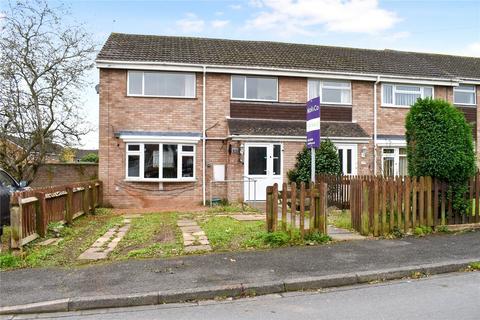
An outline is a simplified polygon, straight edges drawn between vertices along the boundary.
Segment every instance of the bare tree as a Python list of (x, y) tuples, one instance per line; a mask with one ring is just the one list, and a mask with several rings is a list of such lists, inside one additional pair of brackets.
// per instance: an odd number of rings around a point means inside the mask
[(40, 0), (31, 1), (27, 0), (9, 4), (7, 11), (0, 15), (0, 166), (6, 169), (20, 179), (32, 180), (39, 166), (44, 160), (52, 144), (71, 145), (79, 142), (80, 137), (89, 131), (81, 114), (81, 107), (80, 93), (91, 85), (86, 79), (86, 72), (94, 67), (93, 57), (95, 50), (91, 35), (80, 25), (67, 25), (64, 18), (69, 16), (69, 12), (63, 5), (53, 8), (46, 1)]

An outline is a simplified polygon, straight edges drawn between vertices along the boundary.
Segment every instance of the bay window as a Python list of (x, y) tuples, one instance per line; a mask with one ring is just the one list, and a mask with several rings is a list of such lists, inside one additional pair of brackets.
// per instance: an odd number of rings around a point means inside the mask
[(195, 85), (196, 81), (194, 73), (172, 72), (150, 71), (128, 71), (127, 90), (129, 96), (140, 96), (163, 97), (191, 98), (195, 98)]
[(237, 100), (272, 101), (278, 101), (278, 79), (270, 77), (248, 76), (233, 75), (231, 78), (231, 99)]
[(403, 84), (394, 84), (384, 83), (382, 86), (382, 106), (394, 106), (407, 107), (412, 105), (420, 98), (424, 99), (428, 97), (433, 98), (433, 87), (427, 86), (422, 86)]
[(454, 87), (453, 92), (454, 90), (454, 104), (465, 105), (471, 105), (475, 106), (476, 104), (476, 94), (475, 85), (466, 85), (462, 84), (457, 87)]
[(308, 81), (308, 100), (318, 97), (320, 97), (320, 102), (327, 104), (346, 104), (348, 105), (352, 103), (352, 98), (351, 81), (324, 80), (310, 79)]
[(195, 145), (187, 144), (163, 143), (128, 143), (126, 151), (126, 179), (137, 181), (193, 181), (195, 178)]

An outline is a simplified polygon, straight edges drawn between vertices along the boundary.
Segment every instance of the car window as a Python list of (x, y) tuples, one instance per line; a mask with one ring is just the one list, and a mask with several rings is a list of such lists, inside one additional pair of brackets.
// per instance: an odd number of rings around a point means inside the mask
[(15, 181), (9, 176), (4, 172), (0, 171), (0, 184), (7, 188), (11, 191), (15, 191), (17, 189), (17, 185)]

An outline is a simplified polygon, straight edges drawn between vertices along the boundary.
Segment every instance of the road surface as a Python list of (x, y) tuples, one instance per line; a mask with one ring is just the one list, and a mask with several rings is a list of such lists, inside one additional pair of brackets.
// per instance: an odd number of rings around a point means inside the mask
[[(206, 301), (198, 303), (164, 305), (115, 309), (92, 310), (77, 312), (32, 315), (32, 318), (105, 320), (114, 319), (154, 319), (171, 320), (192, 319), (198, 320), (205, 319), (332, 319), (475, 319), (480, 319), (480, 272), (469, 272), (467, 273), (457, 273), (416, 280), (406, 280), (333, 289), (322, 292), (295, 292), (279, 295), (270, 295), (230, 301)], [(23, 315), (21, 319), (30, 318)]]

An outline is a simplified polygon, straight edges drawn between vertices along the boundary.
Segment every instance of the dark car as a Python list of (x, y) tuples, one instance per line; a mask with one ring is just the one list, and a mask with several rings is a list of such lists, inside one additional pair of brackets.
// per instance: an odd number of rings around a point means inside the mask
[(18, 182), (8, 173), (4, 170), (0, 168), (0, 236), (3, 232), (3, 225), (10, 225), (10, 196), (13, 192), (25, 190), (27, 187), (27, 183), (24, 181)]

